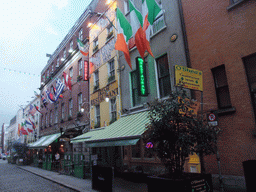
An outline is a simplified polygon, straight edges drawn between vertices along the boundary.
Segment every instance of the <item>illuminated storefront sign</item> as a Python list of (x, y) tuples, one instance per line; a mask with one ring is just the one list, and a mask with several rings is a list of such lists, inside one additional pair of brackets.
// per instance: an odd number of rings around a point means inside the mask
[(146, 76), (145, 65), (143, 59), (138, 57), (136, 60), (137, 68), (138, 72), (138, 76), (139, 94), (141, 96), (146, 96), (148, 95), (147, 86)]
[(84, 61), (84, 80), (87, 81), (89, 80), (89, 68), (88, 61)]

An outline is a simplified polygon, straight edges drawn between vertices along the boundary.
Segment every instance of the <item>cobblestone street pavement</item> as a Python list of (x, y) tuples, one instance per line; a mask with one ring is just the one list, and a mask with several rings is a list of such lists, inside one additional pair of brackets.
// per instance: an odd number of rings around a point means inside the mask
[(74, 190), (65, 187), (51, 181), (45, 179), (34, 174), (28, 172), (24, 170), (20, 169), (14, 164), (8, 164), (6, 159), (5, 161), (1, 159), (0, 160), (0, 191), (3, 192), (56, 192), (73, 192)]

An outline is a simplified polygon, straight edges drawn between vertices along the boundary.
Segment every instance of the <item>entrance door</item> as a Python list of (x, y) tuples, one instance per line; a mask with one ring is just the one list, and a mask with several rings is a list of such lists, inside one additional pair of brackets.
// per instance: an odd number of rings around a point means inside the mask
[(247, 57), (243, 59), (247, 76), (249, 86), (251, 97), (252, 103), (254, 110), (255, 118), (256, 116), (256, 54), (254, 54), (252, 55)]

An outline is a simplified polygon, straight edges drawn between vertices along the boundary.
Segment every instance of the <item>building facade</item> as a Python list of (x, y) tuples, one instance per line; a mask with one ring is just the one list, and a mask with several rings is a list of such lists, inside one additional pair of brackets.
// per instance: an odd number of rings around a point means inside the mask
[[(90, 126), (89, 101), (89, 86), (87, 66), (88, 64), (88, 58), (81, 53), (77, 44), (77, 38), (87, 47), (89, 44), (88, 40), (89, 34), (89, 29), (87, 26), (89, 22), (94, 22), (98, 17), (96, 13), (105, 10), (105, 4), (100, 0), (96, 0), (91, 2), (77, 21), (49, 59), (47, 64), (41, 73), (41, 94), (46, 100), (47, 96), (47, 91), (53, 95), (54, 95), (54, 88), (56, 88), (56, 82), (59, 78), (61, 82), (65, 82), (64, 78), (64, 74), (67, 82), (71, 81), (70, 86), (65, 86), (61, 96), (60, 96), (57, 101), (51, 101), (47, 98), (47, 105), (41, 100), (42, 113), (41, 118), (39, 134), (41, 138), (47, 136), (55, 134), (61, 134), (61, 137), (58, 141), (62, 143), (58, 146), (63, 146), (61, 150), (61, 155), (65, 153), (73, 154), (80, 153), (87, 153), (87, 150), (81, 143), (77, 144), (70, 144), (69, 140), (72, 138), (89, 130)], [(60, 150), (56, 148), (55, 152)]]
[[(255, 20), (256, 5), (255, 1), (241, 1), (230, 0), (222, 1), (218, 0), (212, 1), (205, 1), (198, 3), (188, 0), (182, 0), (183, 10), (192, 68), (203, 71), (203, 107), (204, 113), (215, 112), (218, 116), (218, 126), (221, 130), (218, 137), (218, 148), (220, 156), (221, 168), (222, 175), (237, 176), (243, 176), (243, 161), (255, 159), (255, 99), (256, 55), (255, 40), (256, 31)], [(216, 175), (219, 171), (215, 155), (205, 157), (206, 171)], [(200, 93), (196, 92), (196, 99), (200, 101)]]

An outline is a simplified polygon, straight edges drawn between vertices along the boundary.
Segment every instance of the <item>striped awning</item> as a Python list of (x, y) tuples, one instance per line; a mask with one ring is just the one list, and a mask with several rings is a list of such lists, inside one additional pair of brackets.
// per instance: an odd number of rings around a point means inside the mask
[(139, 139), (140, 139), (142, 134), (146, 131), (146, 125), (149, 123), (148, 112), (146, 111), (138, 113), (132, 114), (122, 117), (118, 120), (112, 124), (103, 129), (98, 132), (92, 133), (94, 132), (89, 132), (75, 138), (71, 140), (74, 142), (76, 140), (80, 142), (85, 142), (86, 146), (89, 147), (97, 147), (118, 146), (135, 145)]
[(60, 133), (56, 133), (56, 134), (49, 135), (41, 137), (40, 139), (33, 143), (28, 144), (28, 147), (33, 149), (34, 148), (45, 148), (52, 143), (62, 135)]

